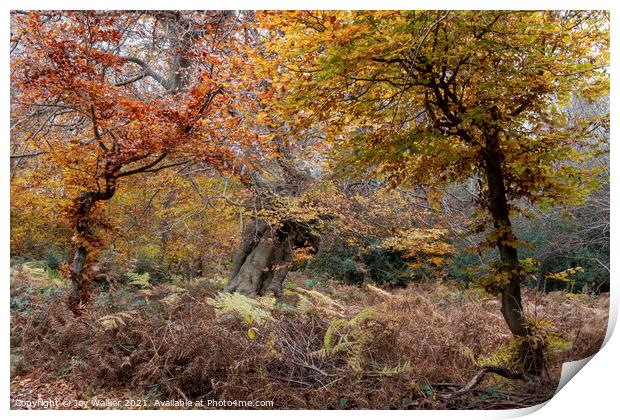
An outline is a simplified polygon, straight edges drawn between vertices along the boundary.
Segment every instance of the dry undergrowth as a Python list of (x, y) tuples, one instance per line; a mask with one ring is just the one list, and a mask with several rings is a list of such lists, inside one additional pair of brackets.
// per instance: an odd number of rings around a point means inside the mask
[(61, 379), (72, 385), (79, 398), (117, 394), (123, 390), (150, 399), (174, 398), (203, 399), (274, 400), (274, 408), (504, 408), (534, 405), (550, 397), (557, 383), (562, 362), (587, 357), (599, 349), (606, 331), (608, 298), (560, 293), (543, 294), (528, 290), (525, 295), (529, 316), (538, 321), (548, 336), (550, 362), (543, 376), (535, 380), (513, 381), (491, 375), (472, 390), (449, 399), (441, 397), (465, 385), (485, 365), (504, 365), (510, 362), (510, 338), (496, 299), (476, 289), (460, 289), (453, 285), (414, 285), (391, 293), (372, 287), (330, 286), (319, 291), (293, 287), (287, 291), (285, 304), (275, 305), (270, 297), (248, 302), (242, 296), (218, 295), (219, 285), (206, 281), (174, 286), (147, 284), (100, 295), (93, 307), (77, 320), (63, 305), (64, 288), (31, 288), (24, 272), (12, 274), (11, 343), (14, 357), (13, 376), (31, 371), (46, 372), (50, 383)]

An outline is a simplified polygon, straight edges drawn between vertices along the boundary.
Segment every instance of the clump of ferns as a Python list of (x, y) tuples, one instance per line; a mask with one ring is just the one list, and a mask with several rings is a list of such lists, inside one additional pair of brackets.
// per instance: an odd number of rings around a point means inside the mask
[(374, 308), (369, 307), (361, 310), (351, 319), (338, 318), (331, 321), (324, 335), (322, 348), (314, 353), (314, 357), (325, 358), (339, 358), (346, 363), (346, 369), (351, 373), (361, 376), (373, 375), (380, 376), (391, 376), (411, 372), (412, 368), (410, 362), (391, 364), (386, 364), (385, 358), (389, 355), (396, 344), (400, 321), (397, 317), (391, 317)]
[(507, 342), (489, 354), (484, 354), (477, 356), (467, 346), (461, 346), (461, 353), (468, 358), (477, 366), (496, 366), (505, 367), (511, 369), (520, 370), (523, 366), (520, 365), (520, 352), (522, 351), (523, 345), (527, 342), (529, 348), (535, 350), (540, 350), (544, 356), (543, 362), (545, 366), (554, 361), (564, 352), (570, 349), (572, 344), (564, 335), (554, 329), (552, 322), (549, 320), (528, 320), (530, 334), (526, 337), (513, 337)]
[(267, 320), (274, 320), (269, 311), (271, 302), (266, 302), (259, 299), (252, 299), (238, 293), (228, 293), (220, 292), (213, 298), (207, 299), (207, 303), (215, 308), (217, 313), (221, 315), (226, 315), (238, 318), (242, 320), (253, 320), (248, 322), (250, 325), (253, 321), (260, 322)]

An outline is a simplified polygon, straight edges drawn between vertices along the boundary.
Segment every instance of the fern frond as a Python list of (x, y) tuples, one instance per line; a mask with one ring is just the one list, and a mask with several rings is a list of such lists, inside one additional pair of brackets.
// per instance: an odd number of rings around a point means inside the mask
[(121, 326), (126, 326), (126, 320), (131, 320), (136, 313), (135, 311), (126, 311), (124, 312), (120, 312), (113, 314), (107, 315), (100, 317), (97, 321), (100, 323), (104, 330), (110, 330), (119, 328)]
[(141, 274), (130, 272), (125, 275), (129, 278), (129, 285), (136, 286), (143, 289), (149, 289), (152, 287), (150, 281), (150, 276), (148, 272)]
[(256, 323), (266, 320), (272, 320), (273, 318), (269, 312), (265, 308), (263, 303), (259, 301), (251, 299), (238, 293), (227, 293), (221, 292), (214, 298), (206, 300), (209, 304), (216, 308), (217, 312), (224, 314), (231, 314), (241, 319), (246, 319), (250, 315)]
[(413, 368), (410, 362), (406, 361), (402, 366), (400, 363), (393, 367), (385, 367), (378, 371), (374, 372), (375, 375), (380, 376), (394, 376), (398, 375), (412, 372)]

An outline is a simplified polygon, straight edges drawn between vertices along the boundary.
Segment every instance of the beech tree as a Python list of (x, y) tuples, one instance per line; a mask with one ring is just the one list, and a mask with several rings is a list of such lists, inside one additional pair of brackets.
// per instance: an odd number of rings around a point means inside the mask
[(486, 288), (501, 295), (502, 313), (512, 334), (522, 343), (520, 358), (528, 372), (539, 372), (543, 356), (524, 312), (519, 283), (526, 275), (518, 256), (519, 241), (512, 227), (510, 219), (521, 211), (520, 202), (543, 206), (555, 203), (579, 203), (596, 184), (587, 169), (579, 165), (592, 141), (590, 134), (601, 122), (595, 118), (567, 118), (566, 109), (575, 96), (589, 100), (608, 94), (609, 16), (606, 12), (538, 11), (362, 11), (344, 12), (297, 11), (284, 13), (270, 11), (261, 15), (263, 27), (270, 31), (270, 49), (279, 59), (264, 63), (265, 71), (282, 95), (269, 109), (274, 121), (289, 121), (297, 136), (319, 128), (333, 151), (355, 167), (373, 167), (375, 176), (387, 177), (393, 185), (404, 184), (439, 186), (473, 177), (480, 179), (478, 230), (491, 226), (483, 246), (496, 248), (499, 255), (495, 275)]
[[(248, 205), (251, 215), (243, 230), (241, 243), (233, 258), (232, 269), (225, 290), (251, 296), (263, 295), (272, 292), (278, 299), (282, 297), (282, 286), (290, 268), (294, 250), (300, 248), (310, 248), (312, 253), (318, 251), (320, 236), (321, 214), (316, 211), (303, 195), (291, 192), (294, 189), (308, 186), (302, 184), (300, 180), (287, 180), (284, 185), (288, 190), (274, 192), (274, 184), (282, 184), (277, 180), (272, 185), (259, 183), (258, 190)], [(259, 206), (252, 211), (251, 206), (258, 202)]]
[[(12, 55), (13, 136), (23, 139), (24, 148), (10, 157), (15, 160), (33, 157), (43, 158), (61, 169), (65, 195), (70, 197), (71, 204), (64, 209), (74, 231), (73, 242), (75, 249), (69, 272), (72, 284), (68, 305), (78, 315), (88, 300), (90, 285), (88, 261), (101, 248), (103, 239), (96, 229), (106, 224), (102, 204), (113, 197), (123, 179), (136, 174), (154, 173), (172, 167), (196, 162), (229, 171), (248, 155), (242, 153), (245, 149), (258, 146), (260, 140), (250, 130), (244, 119), (254, 108), (254, 80), (241, 78), (240, 68), (244, 61), (240, 51), (248, 35), (244, 26), (247, 16), (240, 12), (178, 12), (174, 11), (124, 12), (75, 11), (71, 12), (13, 12)], [(40, 129), (31, 129), (33, 119), (40, 122)]]

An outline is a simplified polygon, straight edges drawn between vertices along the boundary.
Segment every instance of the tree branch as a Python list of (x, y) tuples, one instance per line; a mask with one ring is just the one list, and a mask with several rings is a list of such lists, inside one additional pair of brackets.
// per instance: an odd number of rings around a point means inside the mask
[[(168, 91), (170, 91), (173, 87), (173, 83), (169, 80), (166, 79), (161, 75), (152, 69), (146, 62), (141, 59), (137, 57), (131, 56), (122, 56), (121, 58), (129, 62), (139, 65), (143, 69), (144, 75), (152, 78)], [(124, 84), (135, 82), (137, 79)]]
[(164, 153), (161, 155), (153, 161), (141, 167), (123, 172), (119, 173), (116, 177), (119, 178), (147, 171), (148, 169), (152, 168), (158, 163), (162, 161), (167, 155), (167, 153)]
[(36, 152), (32, 152), (17, 154), (10, 155), (10, 159), (19, 159), (24, 158), (33, 157), (48, 153), (47, 151), (34, 151)]
[(114, 86), (119, 87), (125, 86), (126, 85), (131, 84), (140, 80), (147, 76), (146, 72), (143, 72), (127, 80), (120, 82), (115, 83)]
[(523, 373), (511, 371), (505, 368), (497, 366), (484, 366), (464, 387), (454, 392), (440, 395), (443, 399), (450, 399), (464, 394), (470, 391), (480, 383), (485, 377), (488, 373), (492, 373), (503, 377), (511, 380), (524, 379)]

